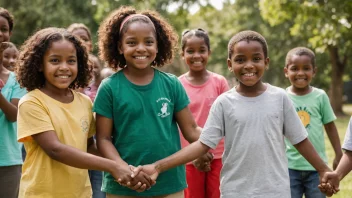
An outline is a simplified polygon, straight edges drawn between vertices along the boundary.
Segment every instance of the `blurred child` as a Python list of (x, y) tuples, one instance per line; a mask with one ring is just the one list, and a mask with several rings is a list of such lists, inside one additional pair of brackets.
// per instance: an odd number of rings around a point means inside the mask
[(93, 49), (91, 33), (88, 27), (81, 23), (73, 23), (66, 29), (70, 32), (75, 36), (76, 36), (81, 39), (82, 43), (86, 48), (89, 53), (91, 53)]
[(89, 55), (89, 60), (91, 61), (92, 65), (92, 70), (93, 78), (87, 88), (85, 88), (84, 93), (90, 97), (93, 103), (96, 95), (96, 93), (100, 84), (103, 79), (101, 76), (101, 71), (103, 67), (103, 63), (95, 56), (93, 55)]
[[(102, 79), (104, 79), (114, 74), (115, 72), (115, 71), (108, 67), (104, 67), (101, 71), (100, 74)], [(118, 70), (119, 72), (119, 69)]]
[[(96, 156), (91, 154), (98, 154), (92, 137), (95, 132), (95, 125), (91, 100), (86, 96), (72, 90), (86, 87), (90, 78), (90, 71), (88, 63), (88, 55), (80, 40), (64, 29), (52, 28), (47, 28), (37, 32), (28, 39), (22, 47), (17, 66), (18, 78), (21, 85), (29, 91), (19, 102), (18, 125), (18, 140), (23, 142), (28, 154), (24, 163), (20, 186), (20, 197), (33, 198), (43, 197), (48, 198), (62, 198), (91, 197), (91, 188), (87, 169), (105, 171), (109, 172), (116, 178), (122, 174), (119, 164), (114, 161)], [(150, 182), (147, 177), (141, 176), (138, 181), (142, 180), (144, 184), (150, 187)], [(133, 184), (138, 183), (131, 180)]]
[[(307, 138), (307, 133), (300, 120), (290, 100), (284, 90), (266, 83), (262, 82), (262, 78), (269, 65), (268, 49), (265, 38), (257, 32), (251, 31), (242, 31), (233, 36), (229, 42), (227, 64), (230, 71), (238, 80), (240, 84), (219, 96), (213, 104), (199, 140), (171, 156), (140, 168), (134, 169), (135, 175), (141, 170), (150, 175), (154, 179), (164, 171), (192, 160), (206, 152), (211, 148), (215, 149), (217, 145), (225, 136), (225, 145), (223, 157), (223, 167), (221, 172), (220, 189), (222, 198), (232, 198), (236, 197), (245, 198), (255, 197), (260, 198), (290, 198), (290, 189), (284, 138), (288, 138), (296, 148), (315, 168), (322, 175), (330, 170), (319, 156), (310, 142)], [(335, 187), (339, 184), (330, 182)]]
[(14, 71), (15, 69), (15, 65), (19, 52), (14, 44), (10, 42), (2, 42), (1, 45), (1, 52), (0, 52), (2, 55), (2, 65), (7, 69), (10, 71)]
[[(284, 69), (285, 75), (289, 80), (291, 84), (286, 90), (290, 99), (293, 101), (296, 111), (308, 133), (308, 138), (320, 156), (327, 165), (327, 157), (325, 152), (324, 127), (326, 132), (335, 151), (335, 158), (333, 162), (333, 168), (335, 169), (342, 156), (342, 153), (339, 136), (334, 121), (336, 118), (330, 104), (329, 99), (325, 91), (311, 86), (310, 84), (317, 71), (317, 67), (315, 64), (315, 55), (313, 51), (304, 47), (298, 47), (289, 51), (286, 57), (286, 61)], [(290, 180), (291, 196), (293, 198), (302, 198), (305, 194), (305, 197), (315, 197), (313, 198), (325, 197), (325, 195), (321, 193), (317, 187), (320, 184), (318, 172), (314, 168), (297, 150), (287, 139), (286, 142), (286, 153), (288, 160), (288, 164)]]
[[(178, 78), (184, 87), (191, 102), (189, 107), (199, 127), (204, 127), (211, 105), (218, 96), (229, 89), (228, 83), (224, 77), (218, 74), (208, 71), (206, 67), (209, 57), (211, 53), (210, 48), (210, 43), (208, 34), (202, 29), (196, 29), (192, 30), (188, 30), (183, 32), (181, 41), (182, 57), (189, 69), (189, 71)], [(188, 187), (185, 191), (185, 198), (201, 197), (208, 198), (220, 198), (220, 192), (219, 188), (220, 184), (220, 173), (222, 166), (222, 156), (224, 148), (224, 141), (222, 140), (218, 145), (216, 149), (210, 152), (214, 154), (214, 158), (210, 165), (210, 171), (206, 172), (199, 171), (196, 167), (199, 163), (189, 164), (186, 165), (186, 174)], [(182, 148), (190, 144), (181, 136)]]
[(13, 25), (13, 16), (5, 9), (0, 7), (0, 132), (0, 186), (0, 197), (13, 198), (17, 198), (18, 196), (21, 173), (22, 162), (21, 151), (22, 145), (18, 143), (16, 134), (17, 128), (16, 119), (17, 121), (17, 111), (19, 99), (26, 93), (26, 89), (21, 89), (19, 84), (16, 79), (15, 74), (4, 67), (4, 57), (3, 59), (4, 50), (8, 48)]
[(326, 193), (326, 195), (330, 196), (332, 195), (331, 191), (335, 190), (325, 184), (327, 181), (337, 177), (340, 182), (348, 173), (352, 171), (352, 119), (351, 117), (345, 136), (344, 143), (342, 147), (345, 151), (336, 169), (333, 173), (326, 173), (322, 179), (322, 183), (319, 187), (323, 193)]
[(136, 166), (140, 164), (150, 163), (174, 153), (181, 149), (178, 127), (182, 130), (184, 137), (190, 142), (196, 141), (200, 134), (200, 129), (195, 122), (188, 107), (189, 101), (186, 93), (176, 76), (159, 71), (155, 67), (163, 66), (172, 60), (177, 40), (177, 36), (170, 25), (156, 13), (151, 11), (146, 11), (139, 13), (132, 7), (123, 7), (114, 11), (104, 20), (99, 29), (99, 46), (101, 58), (105, 61), (115, 70), (119, 67), (124, 68), (101, 82), (95, 101), (93, 109), (97, 117), (97, 145), (100, 152), (103, 156), (119, 163), (125, 170), (116, 183), (110, 173), (104, 173), (103, 191), (107, 192), (107, 198), (135, 197), (139, 196), (146, 197), (164, 197), (183, 198), (183, 189), (186, 188), (185, 169), (181, 166), (165, 172), (158, 179), (153, 187), (147, 191), (139, 193), (126, 187), (130, 187), (131, 171), (129, 165)]

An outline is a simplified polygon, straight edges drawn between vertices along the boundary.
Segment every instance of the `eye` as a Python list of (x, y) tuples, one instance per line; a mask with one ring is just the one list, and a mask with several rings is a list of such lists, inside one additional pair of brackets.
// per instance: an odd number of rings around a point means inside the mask
[(235, 60), (235, 62), (240, 64), (244, 62), (245, 61), (244, 58), (235, 58), (234, 62)]
[(152, 40), (148, 40), (145, 42), (149, 45), (155, 44), (154, 43), (154, 41)]
[(127, 41), (126, 43), (129, 45), (135, 45), (137, 43), (134, 41)]
[(186, 53), (191, 54), (195, 53), (194, 52), (193, 50), (186, 50)]
[(51, 63), (59, 63), (59, 59), (55, 58), (53, 58), (48, 61)]
[(8, 32), (9, 31), (8, 28), (4, 27), (0, 29), (2, 33), (3, 32)]
[(71, 64), (73, 64), (77, 62), (76, 59), (71, 59), (67, 61)]
[(254, 60), (254, 62), (258, 62), (262, 59), (260, 57), (256, 57), (252, 60)]

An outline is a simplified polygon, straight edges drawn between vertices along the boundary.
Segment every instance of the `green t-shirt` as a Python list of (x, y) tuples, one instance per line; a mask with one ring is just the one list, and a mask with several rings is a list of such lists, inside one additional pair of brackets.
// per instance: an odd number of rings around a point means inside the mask
[[(165, 73), (158, 70), (154, 69), (154, 77), (150, 84), (143, 86), (139, 86), (132, 83), (125, 77), (123, 70), (104, 80), (101, 84), (98, 90), (93, 109), (94, 112), (108, 118), (113, 119), (114, 128), (112, 134), (113, 138), (112, 142), (124, 161), (131, 165), (135, 166), (153, 163), (174, 153), (181, 149), (180, 140), (177, 124), (175, 118), (175, 113), (185, 108), (189, 104), (189, 100), (185, 91), (182, 85), (174, 75)], [(174, 193), (182, 190), (187, 187), (184, 166), (180, 166), (161, 173), (157, 180), (156, 184), (150, 190), (140, 193), (119, 185), (109, 173), (104, 173), (102, 190), (108, 193), (117, 195), (138, 196), (155, 196)]]
[[(327, 163), (327, 157), (325, 151), (324, 132), (323, 125), (324, 125), (333, 121), (336, 119), (327, 95), (324, 90), (319, 89), (313, 87), (313, 91), (308, 94), (301, 96), (299, 96), (288, 93), (289, 98), (292, 100), (296, 110), (302, 122), (306, 129), (308, 134), (308, 138), (311, 142), (321, 158)], [(285, 139), (287, 147), (286, 150), (286, 154), (288, 158), (288, 165), (289, 169), (300, 170), (315, 170), (313, 166), (305, 159), (287, 139)]]

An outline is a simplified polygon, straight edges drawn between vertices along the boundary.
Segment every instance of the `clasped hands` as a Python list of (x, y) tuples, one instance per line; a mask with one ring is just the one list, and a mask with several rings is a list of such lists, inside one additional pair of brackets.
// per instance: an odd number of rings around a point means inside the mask
[[(156, 180), (159, 174), (155, 164), (146, 165), (135, 167), (131, 165), (123, 165), (116, 174), (116, 178), (113, 173), (115, 179), (117, 178), (116, 182), (117, 182), (121, 185), (131, 189), (138, 192), (142, 192), (146, 190), (149, 190), (152, 186), (156, 184)], [(213, 155), (211, 153), (207, 153), (199, 158), (192, 162), (195, 167), (200, 171), (207, 172), (211, 170), (210, 164), (213, 159)]]
[(320, 191), (329, 197), (330, 197), (334, 194), (336, 194), (339, 190), (339, 181), (340, 181), (337, 173), (335, 171), (333, 172), (324, 172), (322, 176), (321, 174), (321, 178), (320, 183), (318, 187), (319, 187)]

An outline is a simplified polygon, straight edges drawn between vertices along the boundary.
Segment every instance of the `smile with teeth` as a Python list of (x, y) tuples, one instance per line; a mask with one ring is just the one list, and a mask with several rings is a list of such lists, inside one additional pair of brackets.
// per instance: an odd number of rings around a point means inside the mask
[(147, 58), (147, 56), (135, 56), (136, 59), (142, 60)]
[(255, 75), (255, 73), (246, 73), (242, 75), (245, 75), (243, 76), (250, 77)]
[(65, 79), (69, 78), (71, 76), (65, 75), (59, 75), (61, 76), (57, 76), (58, 78)]

